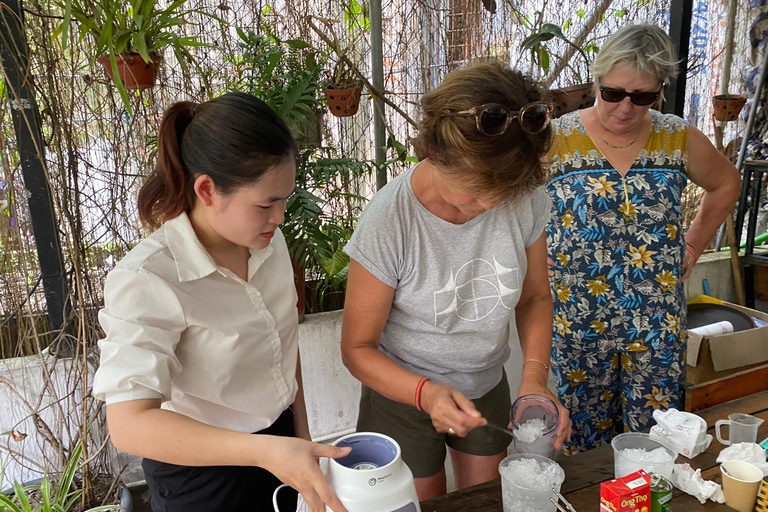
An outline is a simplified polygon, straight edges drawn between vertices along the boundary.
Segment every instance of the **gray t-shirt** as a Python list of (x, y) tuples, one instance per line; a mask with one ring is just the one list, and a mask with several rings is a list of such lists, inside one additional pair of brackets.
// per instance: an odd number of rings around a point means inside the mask
[(430, 213), (415, 196), (410, 182), (415, 167), (396, 178), (374, 196), (366, 208), (345, 252), (385, 284), (395, 289), (391, 311), (381, 336), (380, 349), (399, 365), (419, 375), (453, 387), (471, 399), (480, 398), (500, 382), (503, 365), (509, 356), (509, 325), (514, 326), (514, 309), (519, 299), (527, 267), (525, 250), (542, 235), (550, 214), (551, 200), (542, 187), (513, 203), (507, 203), (485, 212), (461, 225), (451, 224)]

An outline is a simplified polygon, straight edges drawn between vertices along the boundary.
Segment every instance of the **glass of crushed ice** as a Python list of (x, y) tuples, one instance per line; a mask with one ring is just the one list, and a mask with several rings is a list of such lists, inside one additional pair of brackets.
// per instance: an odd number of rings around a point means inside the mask
[(674, 462), (677, 456), (677, 452), (664, 443), (644, 433), (624, 433), (615, 437), (611, 442), (614, 453), (614, 464), (615, 478), (621, 478), (643, 468), (648, 473), (652, 472), (659, 473), (667, 479), (671, 479)]
[(554, 442), (559, 421), (559, 411), (556, 404), (550, 398), (539, 395), (525, 395), (520, 397), (513, 403), (511, 413), (514, 437), (515, 452), (535, 454), (550, 458), (555, 454)]
[(499, 464), (499, 471), (501, 478), (503, 505), (503, 512), (556, 512), (556, 507), (549, 499), (555, 497), (553, 489), (560, 492), (561, 486), (565, 478), (564, 470), (556, 463), (546, 457), (533, 454), (516, 453), (507, 457)]

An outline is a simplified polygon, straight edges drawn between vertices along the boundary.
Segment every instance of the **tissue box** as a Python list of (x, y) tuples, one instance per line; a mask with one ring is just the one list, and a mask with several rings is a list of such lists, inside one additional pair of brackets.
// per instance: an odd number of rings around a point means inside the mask
[[(687, 381), (693, 384), (698, 384), (728, 376), (759, 365), (768, 361), (768, 326), (711, 337), (702, 336), (695, 333), (688, 332), (687, 371)], [(768, 314), (726, 302), (723, 304), (739, 310), (750, 316), (768, 322)]]
[(650, 498), (650, 477), (643, 469), (621, 478), (612, 480), (601, 483), (600, 512), (634, 512), (649, 511), (651, 503)]

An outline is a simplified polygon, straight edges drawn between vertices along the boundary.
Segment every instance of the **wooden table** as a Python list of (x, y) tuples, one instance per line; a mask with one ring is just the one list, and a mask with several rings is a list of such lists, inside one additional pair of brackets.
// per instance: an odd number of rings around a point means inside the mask
[[(556, 460), (564, 468), (566, 476), (561, 491), (579, 512), (598, 512), (599, 508), (600, 482), (614, 478), (613, 450), (609, 444), (594, 450), (569, 457), (561, 457)], [(500, 479), (499, 479), (420, 503), (422, 512), (502, 512), (502, 503)], [(719, 419), (726, 419), (729, 413), (740, 412), (752, 414), (763, 419), (768, 420), (768, 391), (764, 391), (696, 412), (707, 421), (708, 432), (714, 436), (714, 424)], [(679, 456), (676, 463), (689, 462), (695, 469), (702, 469), (702, 476), (707, 480), (713, 480), (721, 484), (720, 468), (716, 462), (717, 455), (724, 447), (715, 438), (707, 451), (691, 460)], [(703, 505), (694, 498), (676, 489), (671, 507), (674, 512), (732, 511), (730, 507), (709, 501)], [(758, 436), (758, 442), (768, 437), (768, 421), (761, 425)]]

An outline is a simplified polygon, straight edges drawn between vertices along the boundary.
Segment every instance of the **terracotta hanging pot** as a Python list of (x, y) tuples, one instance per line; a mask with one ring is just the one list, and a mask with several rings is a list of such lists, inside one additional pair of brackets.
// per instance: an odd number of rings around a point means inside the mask
[[(154, 87), (156, 83), (159, 64), (163, 58), (157, 55), (152, 55), (149, 63), (145, 62), (141, 56), (137, 54), (131, 54), (126, 56), (116, 56), (117, 69), (120, 77), (124, 85), (127, 90), (141, 90)], [(106, 72), (110, 79), (114, 80), (113, 72), (109, 56), (105, 55), (98, 58), (97, 61), (104, 66)]]
[(567, 113), (592, 106), (596, 99), (593, 86), (590, 82), (589, 84), (582, 84), (554, 90), (552, 92), (553, 102), (555, 105), (554, 117), (559, 117)]
[(354, 87), (341, 89), (330, 87), (324, 89), (330, 112), (335, 116), (340, 117), (347, 117), (355, 115), (358, 112), (362, 89), (359, 85)]
[(717, 120), (725, 122), (736, 120), (740, 112), (747, 100), (746, 96), (742, 95), (717, 95), (713, 97), (714, 116)]

